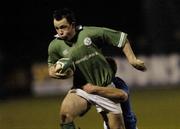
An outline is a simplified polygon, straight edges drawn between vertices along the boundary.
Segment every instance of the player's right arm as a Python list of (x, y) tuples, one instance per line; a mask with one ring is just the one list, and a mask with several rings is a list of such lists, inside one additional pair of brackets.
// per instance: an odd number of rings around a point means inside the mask
[(69, 63), (65, 64), (64, 63), (64, 68), (61, 63), (60, 64), (58, 60), (55, 64), (53, 64), (49, 65), (49, 68), (48, 69), (50, 77), (58, 79), (66, 79), (72, 77), (72, 76), (74, 72), (72, 69), (68, 69), (64, 72), (62, 71), (66, 69), (65, 66), (69, 65), (67, 64)]
[(57, 53), (56, 51), (57, 45), (56, 47), (56, 43), (54, 39), (49, 45), (48, 50), (48, 72), (50, 77), (54, 78), (59, 79), (59, 76), (57, 74), (58, 70), (57, 72), (58, 69), (56, 69), (56, 63), (59, 58), (60, 58)]
[(60, 73), (61, 68), (60, 64), (57, 64), (57, 61), (61, 58), (62, 58), (59, 52), (61, 50), (60, 45), (57, 44), (61, 44), (59, 42), (59, 40), (55, 40), (57, 39), (53, 40), (49, 45), (48, 50), (48, 72), (50, 77), (57, 79), (64, 79), (69, 78), (63, 74)]
[(53, 78), (60, 79), (61, 77), (58, 72), (60, 69), (57, 69), (56, 64), (53, 64), (48, 67), (49, 76)]

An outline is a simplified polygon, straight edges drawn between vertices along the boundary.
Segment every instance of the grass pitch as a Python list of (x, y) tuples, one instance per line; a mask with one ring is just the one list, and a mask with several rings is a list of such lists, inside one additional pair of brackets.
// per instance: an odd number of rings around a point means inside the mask
[[(63, 97), (42, 97), (41, 98), (29, 97), (10, 99), (4, 100), (0, 100), (0, 129), (59, 129), (59, 115), (58, 117), (60, 101), (61, 102)], [(138, 120), (138, 128), (141, 129), (180, 129), (180, 89), (174, 89), (144, 89), (143, 90), (133, 89), (131, 91), (131, 95), (132, 109), (136, 112)], [(76, 122), (77, 127), (81, 127), (81, 129), (103, 129), (102, 122), (99, 115), (96, 113), (96, 109), (92, 108), (85, 116), (81, 118), (77, 118), (75, 122)]]

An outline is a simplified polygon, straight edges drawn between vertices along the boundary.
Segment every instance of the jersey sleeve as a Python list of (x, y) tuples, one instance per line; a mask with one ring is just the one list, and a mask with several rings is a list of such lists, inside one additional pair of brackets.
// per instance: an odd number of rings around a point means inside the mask
[(56, 63), (56, 62), (59, 58), (57, 55), (55, 43), (52, 41), (49, 46), (48, 49), (48, 66), (50, 66)]
[(124, 33), (124, 32), (111, 29), (107, 28), (103, 28), (103, 35), (104, 41), (108, 43), (109, 44), (114, 45), (112, 46), (116, 46), (120, 48), (124, 46), (126, 42), (127, 38), (127, 33)]

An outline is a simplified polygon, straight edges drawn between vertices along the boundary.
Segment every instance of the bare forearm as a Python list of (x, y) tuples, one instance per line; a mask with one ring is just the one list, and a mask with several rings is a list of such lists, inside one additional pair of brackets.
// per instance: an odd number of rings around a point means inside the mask
[(101, 96), (106, 97), (110, 99), (118, 100), (119, 101), (123, 101), (127, 100), (127, 93), (120, 89), (108, 87), (97, 87), (96, 85), (96, 88), (95, 93)]
[(135, 54), (134, 53), (128, 40), (127, 40), (124, 47), (123, 46), (123, 51), (126, 56), (126, 58), (127, 58), (129, 63), (135, 68), (138, 70), (142, 71), (146, 71), (147, 69), (143, 61), (139, 59), (137, 59)]
[(134, 53), (129, 42), (129, 40), (127, 40), (124, 47), (123, 46), (123, 51), (129, 62), (131, 65), (131, 61), (132, 63), (134, 59), (135, 61), (136, 57)]
[(88, 84), (87, 84), (83, 86), (83, 90), (87, 92), (87, 93), (96, 94), (110, 99), (114, 101), (118, 101), (118, 102), (127, 100), (128, 96), (129, 95), (125, 92), (123, 90), (111, 87), (102, 87), (90, 84), (89, 82)]

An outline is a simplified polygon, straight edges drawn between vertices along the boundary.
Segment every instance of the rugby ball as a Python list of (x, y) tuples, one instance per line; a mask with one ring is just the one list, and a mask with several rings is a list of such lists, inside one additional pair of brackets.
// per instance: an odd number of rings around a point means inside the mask
[(61, 76), (68, 76), (68, 77), (73, 75), (75, 70), (75, 65), (73, 61), (69, 58), (63, 58), (59, 59), (56, 63), (56, 67), (59, 67), (59, 71), (57, 72), (59, 72)]

